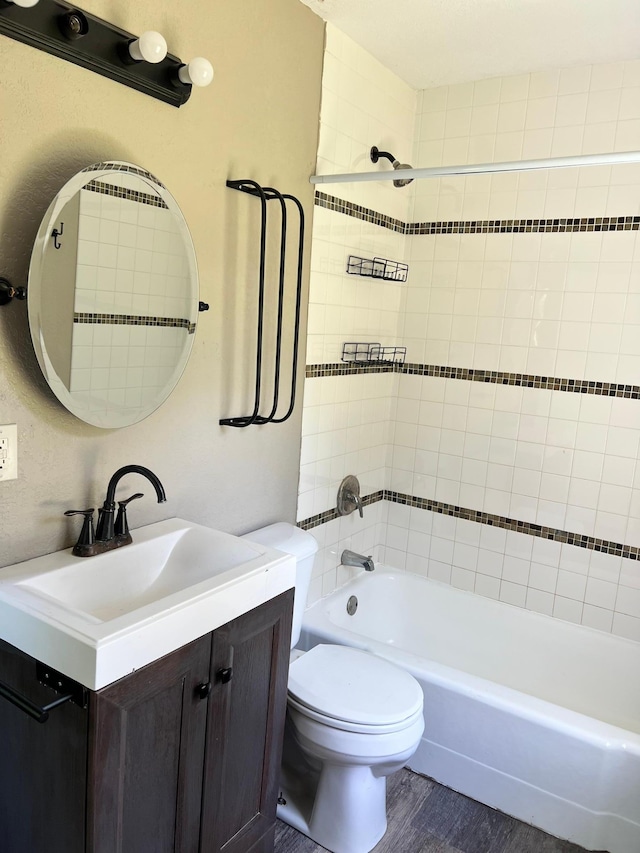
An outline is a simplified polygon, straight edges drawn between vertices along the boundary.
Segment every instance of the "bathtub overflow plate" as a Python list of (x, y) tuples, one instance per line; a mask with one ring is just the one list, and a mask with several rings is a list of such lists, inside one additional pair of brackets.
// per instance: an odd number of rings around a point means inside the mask
[(358, 601), (357, 596), (353, 595), (349, 597), (346, 608), (348, 615), (352, 616), (356, 613), (358, 606)]

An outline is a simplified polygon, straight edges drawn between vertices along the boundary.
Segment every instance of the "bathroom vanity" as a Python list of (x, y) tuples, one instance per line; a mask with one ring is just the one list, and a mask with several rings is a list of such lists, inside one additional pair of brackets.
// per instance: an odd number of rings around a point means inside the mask
[[(165, 853), (181, 851), (263, 853), (272, 850), (286, 693), (293, 591), (287, 592), (98, 692), (90, 691), (86, 709), (69, 702), (51, 711), (47, 723), (40, 725), (7, 702), (0, 703), (0, 728), (3, 745), (0, 772), (0, 823), (5, 853), (116, 853)], [(55, 694), (36, 680), (36, 661), (3, 641), (0, 645), (0, 677), (34, 700), (46, 704)]]
[[(0, 697), (0, 827), (3, 853), (253, 853), (272, 851), (285, 711), (293, 597), (293, 561), (286, 556), (221, 533), (174, 519), (134, 531), (134, 544), (117, 552), (74, 562), (66, 551), (0, 570), (0, 681), (13, 695)], [(128, 611), (124, 600), (93, 603), (76, 589), (73, 606), (56, 585), (65, 572), (91, 574), (91, 564), (109, 574), (119, 568), (128, 553), (138, 560), (149, 544), (160, 553), (159, 569)], [(174, 589), (177, 576), (189, 584), (188, 565), (193, 569), (202, 553), (198, 536), (209, 544), (208, 573), (184, 589)], [(22, 696), (30, 706), (46, 706), (72, 691), (74, 698), (51, 709), (41, 725), (19, 706)], [(175, 650), (157, 657), (153, 630), (159, 625)], [(102, 681), (123, 666), (129, 673), (102, 686)], [(158, 658), (138, 667), (144, 655)], [(202, 633), (203, 617), (213, 629)]]

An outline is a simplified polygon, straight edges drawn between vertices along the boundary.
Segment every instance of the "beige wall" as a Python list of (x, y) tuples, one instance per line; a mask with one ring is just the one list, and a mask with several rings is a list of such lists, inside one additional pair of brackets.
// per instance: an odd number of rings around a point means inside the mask
[(301, 405), (286, 424), (235, 430), (218, 426), (218, 418), (249, 410), (252, 367), (255, 253), (247, 238), (258, 226), (251, 200), (224, 188), (226, 178), (253, 178), (297, 194), (311, 217), (313, 192), (308, 182), (316, 157), (324, 24), (297, 0), (253, 0), (215, 5), (203, 0), (177, 4), (162, 0), (128, 3), (118, 0), (86, 0), (83, 8), (135, 34), (154, 27), (165, 35), (171, 52), (185, 59), (202, 54), (213, 62), (217, 74), (211, 88), (198, 92), (179, 110), (95, 74), (1, 36), (0, 55), (3, 67), (14, 69), (0, 90), (0, 205), (1, 273), (18, 285), (26, 279), (31, 244), (44, 211), (62, 184), (81, 167), (108, 157), (143, 165), (161, 179), (176, 197), (191, 228), (198, 259), (202, 298), (211, 304), (210, 313), (201, 315), (193, 355), (179, 386), (162, 408), (140, 424), (119, 431), (103, 431), (83, 424), (61, 408), (42, 379), (29, 341), (25, 305), (15, 303), (0, 310), (0, 422), (19, 424), (19, 480), (0, 483), (0, 566), (67, 546), (74, 541), (77, 526), (62, 518), (63, 510), (101, 504), (109, 476), (120, 466), (134, 462), (151, 467), (164, 482), (169, 502), (158, 507), (141, 478), (125, 478), (119, 494), (142, 490), (148, 495), (132, 511), (132, 527), (176, 515), (233, 532), (243, 532), (265, 522), (295, 518)]

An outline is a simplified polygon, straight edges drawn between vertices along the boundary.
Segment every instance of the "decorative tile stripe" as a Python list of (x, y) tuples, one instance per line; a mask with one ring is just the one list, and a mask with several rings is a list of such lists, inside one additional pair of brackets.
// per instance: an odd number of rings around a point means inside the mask
[(346, 363), (338, 362), (340, 363), (316, 364), (311, 364), (306, 366), (306, 378), (316, 378), (334, 376), (352, 375), (374, 373), (388, 373), (397, 372), (395, 369), (397, 365), (391, 362), (383, 363)]
[[(317, 514), (308, 518), (303, 521), (298, 522), (297, 526), (304, 530), (312, 529), (330, 521), (334, 520), (340, 517), (336, 508), (334, 508), (321, 513)], [(368, 506), (382, 500), (385, 493), (381, 490), (367, 496), (361, 497), (362, 506)]]
[(640, 230), (640, 216), (623, 216), (621, 217), (598, 217), (535, 219), (516, 219), (472, 221), (444, 221), (413, 223), (407, 223), (404, 231), (405, 235), (468, 234), (532, 233), (598, 232)]
[(407, 224), (399, 220), (380, 213), (372, 209), (364, 207), (328, 194), (320, 191), (316, 191), (315, 196), (315, 205), (321, 207), (348, 215), (353, 217), (391, 230), (401, 234), (406, 234)]
[(82, 189), (106, 195), (125, 199), (159, 208), (168, 209), (168, 206), (161, 197), (100, 181), (94, 179), (83, 186)]
[[(640, 560), (640, 548), (607, 540), (523, 521), (429, 499), (417, 497), (385, 489), (374, 493), (362, 499), (364, 506), (383, 500), (483, 524), (530, 535), (540, 538), (634, 560)], [(330, 510), (298, 522), (298, 526), (305, 530), (309, 530), (337, 517), (337, 510)]]
[(196, 323), (191, 323), (188, 319), (133, 315), (77, 312), (74, 315), (74, 323), (85, 324), (97, 324), (164, 327), (183, 328), (187, 330), (189, 334), (194, 334), (196, 327)]
[(151, 173), (139, 167), (130, 164), (118, 162), (105, 161), (83, 168), (81, 172), (107, 171), (120, 172), (137, 175), (151, 181), (161, 187), (165, 188), (163, 184)]
[(393, 372), (402, 374), (481, 382), (502, 385), (508, 385), (585, 394), (632, 399), (640, 399), (640, 386), (625, 384), (542, 376), (530, 374), (483, 370), (414, 363), (399, 363), (379, 365), (374, 363), (351, 368), (349, 364), (328, 363), (307, 365), (306, 378), (313, 378), (338, 376), (353, 373), (370, 373)]
[(509, 385), (586, 394), (635, 399), (640, 399), (640, 386), (606, 382), (541, 376), (529, 374), (504, 372), (410, 363), (396, 365), (398, 373), (457, 379), (504, 385)]
[(522, 533), (557, 542), (635, 560), (640, 560), (640, 548), (594, 537), (545, 526), (484, 512), (461, 507), (429, 499), (420, 498), (384, 489), (383, 498), (393, 502), (431, 511), (504, 529)]
[(621, 231), (640, 231), (640, 216), (527, 219), (480, 220), (441, 221), (406, 223), (373, 210), (316, 190), (315, 199), (316, 205), (380, 226), (401, 234), (411, 236), (422, 235), (469, 234), (596, 232)]

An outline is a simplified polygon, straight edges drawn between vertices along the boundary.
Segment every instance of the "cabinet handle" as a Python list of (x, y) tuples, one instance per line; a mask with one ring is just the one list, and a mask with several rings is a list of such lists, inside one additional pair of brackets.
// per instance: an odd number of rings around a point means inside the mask
[(224, 684), (228, 683), (232, 677), (233, 671), (231, 667), (219, 669), (216, 675), (218, 681)]
[(197, 696), (201, 699), (205, 699), (211, 694), (212, 686), (210, 682), (206, 683), (202, 683), (196, 687), (196, 692)]

